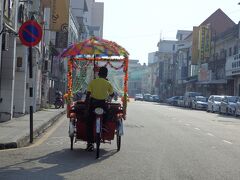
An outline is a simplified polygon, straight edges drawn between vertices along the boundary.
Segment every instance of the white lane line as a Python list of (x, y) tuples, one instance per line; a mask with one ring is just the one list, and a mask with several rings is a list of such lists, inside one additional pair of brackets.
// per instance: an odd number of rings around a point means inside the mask
[(230, 144), (234, 144), (232, 142), (225, 140), (221, 140), (224, 142)]
[(200, 129), (198, 128), (193, 128), (196, 130), (200, 131)]
[(189, 126), (191, 125), (187, 123), (187, 124), (184, 125)]
[(211, 133), (207, 133), (208, 136), (213, 136), (211, 137), (215, 136)]

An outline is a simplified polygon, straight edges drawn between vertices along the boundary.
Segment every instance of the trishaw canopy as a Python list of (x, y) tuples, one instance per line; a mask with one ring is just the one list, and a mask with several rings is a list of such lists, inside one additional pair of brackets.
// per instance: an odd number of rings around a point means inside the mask
[[(70, 45), (66, 50), (65, 49), (61, 56), (64, 57), (70, 57), (70, 58), (74, 57), (79, 59), (80, 60), (95, 60), (108, 59), (111, 61), (112, 57), (120, 57), (120, 59), (127, 58), (129, 54), (125, 49), (116, 43), (115, 42), (106, 40), (98, 37), (92, 36), (92, 37), (84, 41), (74, 44)], [(95, 59), (93, 59), (89, 56), (95, 56)]]
[(128, 89), (127, 85), (128, 77), (128, 58), (129, 54), (123, 47), (112, 41), (107, 40), (97, 37), (93, 36), (81, 42), (70, 45), (69, 47), (62, 52), (61, 57), (62, 58), (67, 58), (68, 60), (68, 72), (67, 76), (68, 80), (68, 89), (66, 98), (68, 106), (68, 111), (73, 100), (72, 99), (73, 95), (72, 90), (73, 79), (72, 77), (73, 65), (74, 61), (93, 61), (94, 65), (94, 71), (96, 70), (95, 67), (95, 62), (98, 61), (107, 61), (108, 63), (113, 62), (123, 62), (123, 63), (122, 67), (125, 74), (124, 79), (124, 87), (123, 104), (124, 118), (126, 114), (127, 100), (127, 93)]

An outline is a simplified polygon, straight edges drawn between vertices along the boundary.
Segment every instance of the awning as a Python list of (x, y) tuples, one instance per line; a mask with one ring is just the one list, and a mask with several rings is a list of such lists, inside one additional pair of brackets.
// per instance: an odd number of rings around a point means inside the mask
[(197, 81), (197, 79), (192, 79), (190, 80), (186, 81), (188, 80), (183, 80), (183, 84), (196, 83)]
[(197, 82), (196, 84), (227, 84), (227, 80), (225, 79), (218, 79), (218, 80), (204, 81)]

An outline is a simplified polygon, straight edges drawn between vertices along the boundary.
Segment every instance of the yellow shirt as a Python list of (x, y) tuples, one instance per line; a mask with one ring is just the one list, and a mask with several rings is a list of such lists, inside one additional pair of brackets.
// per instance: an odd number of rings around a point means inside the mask
[(107, 99), (109, 95), (113, 94), (113, 88), (112, 86), (106, 79), (102, 78), (98, 78), (93, 80), (89, 83), (87, 90), (87, 91), (91, 92), (91, 97), (98, 100), (103, 100)]

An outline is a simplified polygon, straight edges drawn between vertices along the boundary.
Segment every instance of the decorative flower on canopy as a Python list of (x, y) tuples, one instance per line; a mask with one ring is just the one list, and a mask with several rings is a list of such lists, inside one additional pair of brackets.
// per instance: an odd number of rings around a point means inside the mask
[(115, 42), (106, 40), (98, 37), (92, 36), (92, 37), (84, 41), (74, 44), (73, 44), (65, 50), (63, 52), (61, 55), (61, 57), (73, 57), (80, 56), (95, 55), (99, 57), (103, 57), (118, 56), (128, 57), (129, 53), (122, 47), (116, 43)]

